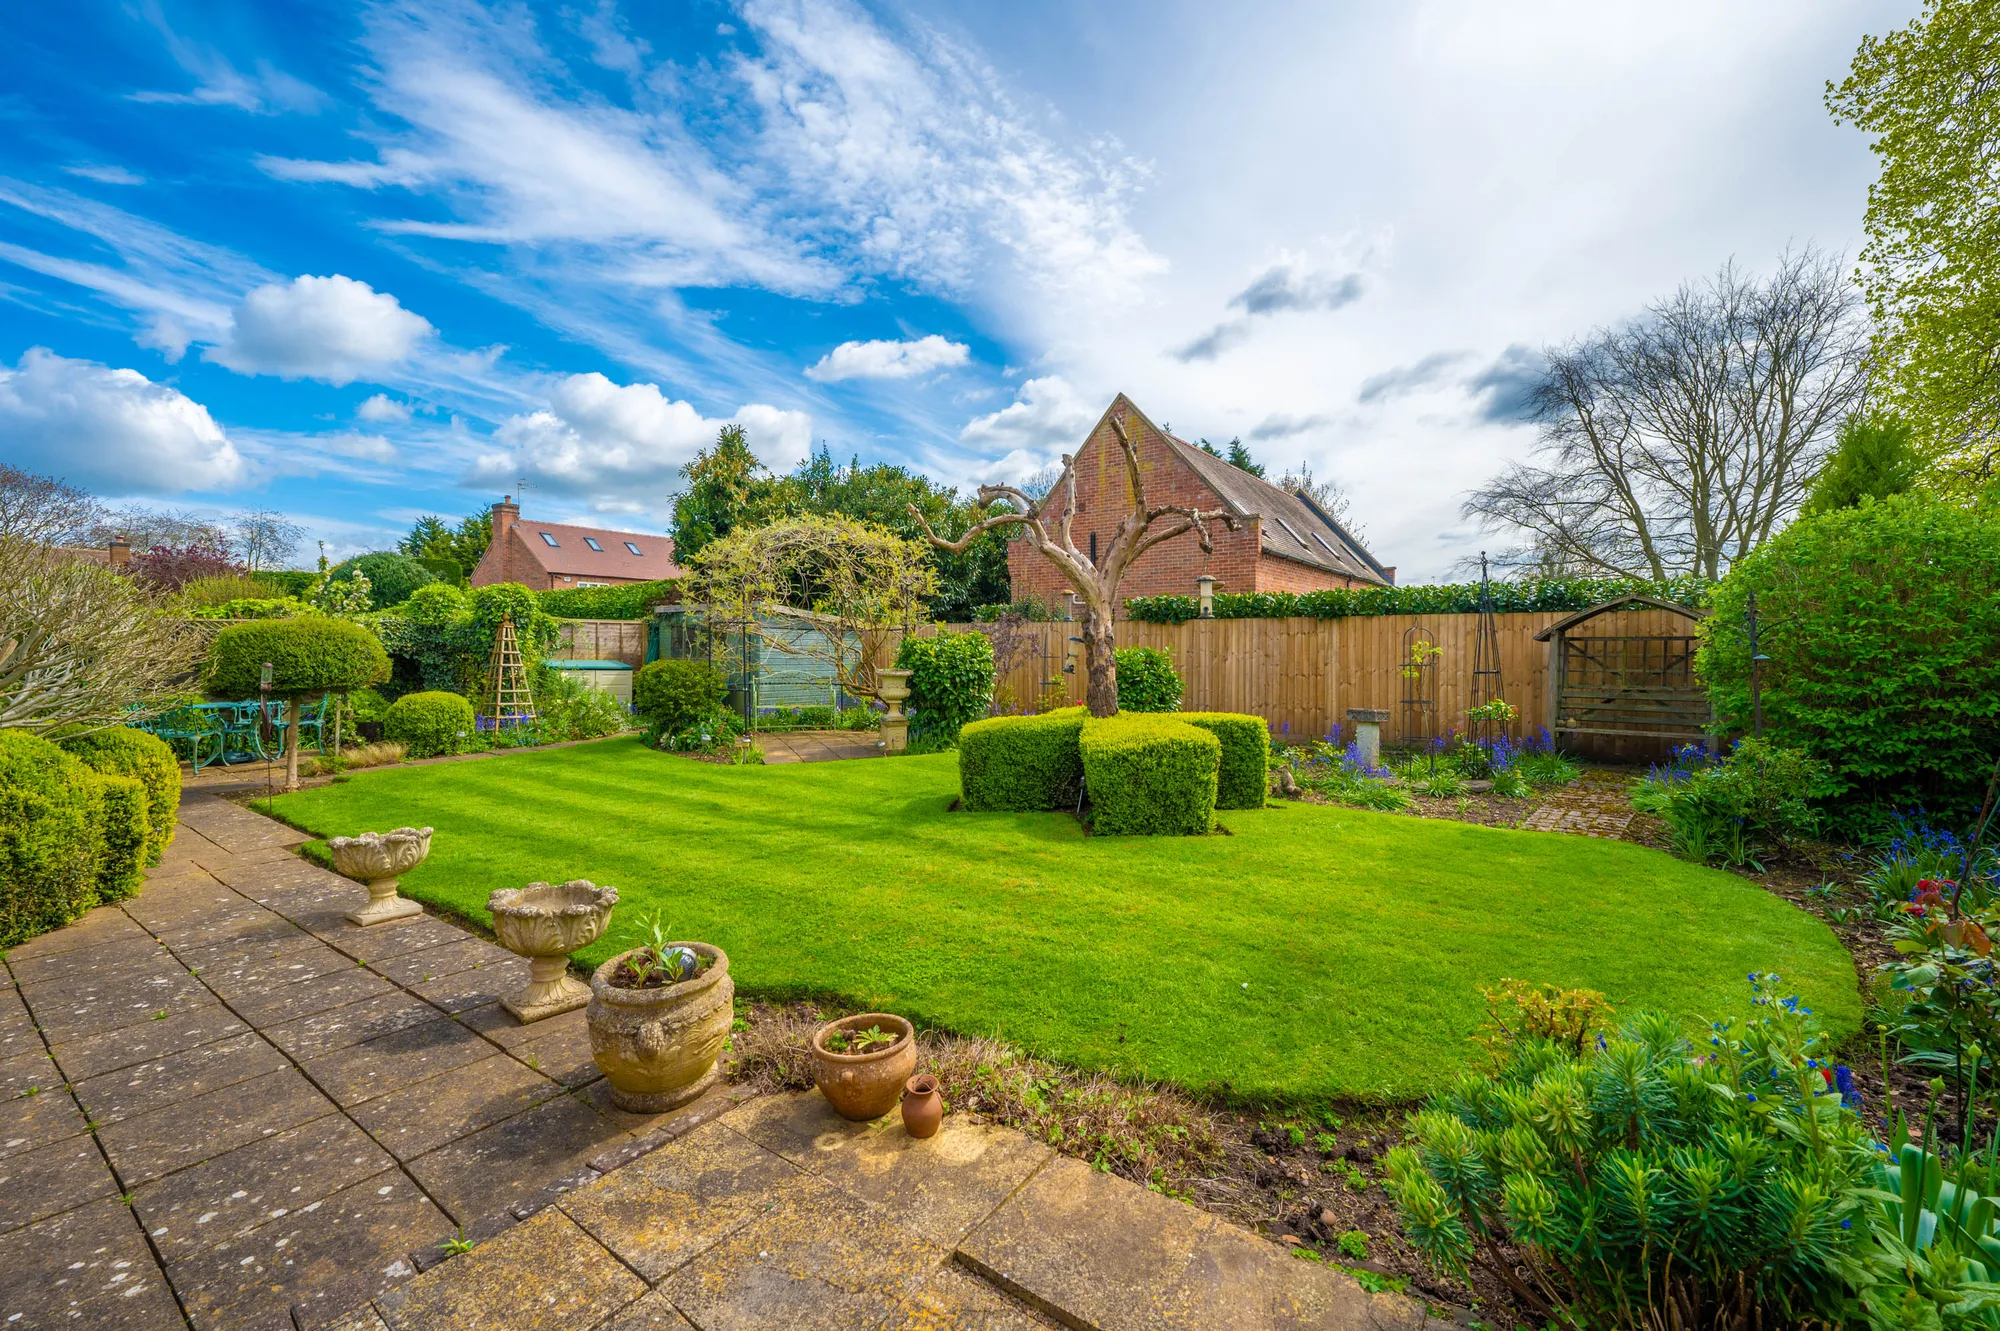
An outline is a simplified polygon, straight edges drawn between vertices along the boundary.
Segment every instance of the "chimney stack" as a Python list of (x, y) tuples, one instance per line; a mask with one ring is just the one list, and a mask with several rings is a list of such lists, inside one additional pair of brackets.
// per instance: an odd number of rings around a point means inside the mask
[(492, 506), (492, 537), (494, 542), (498, 543), (510, 529), (518, 523), (520, 515), (519, 505), (514, 503), (511, 495), (506, 495), (502, 500)]
[(126, 537), (120, 533), (111, 537), (107, 547), (108, 564), (113, 567), (122, 567), (129, 564), (131, 553), (131, 547)]

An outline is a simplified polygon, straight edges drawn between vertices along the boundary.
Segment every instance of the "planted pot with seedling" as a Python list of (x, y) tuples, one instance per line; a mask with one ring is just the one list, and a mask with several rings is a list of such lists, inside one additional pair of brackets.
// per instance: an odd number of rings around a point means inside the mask
[(621, 1109), (643, 1113), (664, 1112), (694, 1100), (718, 1081), (717, 1061), (732, 1026), (734, 986), (725, 952), (707, 943), (671, 940), (658, 911), (642, 923), (638, 945), (607, 960), (592, 974), (591, 996), (586, 1012), (594, 1059), (610, 1084), (612, 1101)]
[(906, 1082), (915, 1071), (914, 1031), (908, 1020), (890, 1014), (868, 1013), (830, 1021), (815, 1032), (812, 1043), (815, 1082), (825, 1097), (843, 1117), (857, 1121), (877, 1119), (896, 1107)]

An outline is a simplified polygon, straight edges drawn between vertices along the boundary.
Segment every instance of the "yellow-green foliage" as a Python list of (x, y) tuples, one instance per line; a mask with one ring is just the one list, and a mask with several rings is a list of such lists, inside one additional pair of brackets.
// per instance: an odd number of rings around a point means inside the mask
[(0, 729), (0, 949), (67, 923), (97, 903), (103, 788), (86, 766), (50, 742), (19, 729)]
[(1263, 807), (1267, 793), (1270, 744), (1270, 732), (1264, 719), (1255, 715), (1214, 712), (1185, 712), (1174, 714), (1176, 718), (1214, 734), (1222, 746), (1216, 803), (1217, 809), (1250, 809)]
[(958, 748), (962, 797), (965, 809), (980, 811), (1026, 811), (1051, 809), (1075, 800), (1083, 769), (1078, 739), (1087, 714), (1080, 705), (1039, 715), (990, 718), (965, 724), (959, 733)]
[(98, 894), (101, 901), (114, 901), (133, 895), (142, 883), (150, 841), (147, 791), (140, 778), (113, 773), (98, 773), (94, 778), (101, 788), (100, 856), (97, 879)]
[(475, 727), (474, 713), (470, 702), (460, 694), (435, 691), (406, 695), (388, 709), (383, 724), (384, 738), (403, 745), (409, 759), (458, 753)]
[(63, 749), (97, 772), (135, 777), (144, 785), (147, 796), (146, 819), (149, 828), (144, 859), (145, 866), (157, 865), (175, 833), (181, 785), (180, 766), (168, 744), (151, 734), (126, 727), (115, 727), (58, 740)]
[(1100, 835), (1198, 835), (1212, 831), (1222, 747), (1216, 735), (1171, 714), (1122, 714), (1084, 722), (1080, 743), (1086, 783), (1093, 811), (1092, 831)]

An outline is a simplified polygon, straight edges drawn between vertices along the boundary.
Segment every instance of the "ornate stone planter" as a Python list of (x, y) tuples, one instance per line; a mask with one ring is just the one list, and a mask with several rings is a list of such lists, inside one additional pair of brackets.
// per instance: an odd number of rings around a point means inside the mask
[[(867, 1013), (827, 1022), (814, 1034), (812, 1042), (815, 1081), (824, 1096), (843, 1117), (857, 1121), (877, 1119), (895, 1108), (909, 1078), (915, 1072), (916, 1054), (913, 1028), (907, 1020), (891, 1014)], [(891, 1045), (864, 1053), (839, 1053), (826, 1047), (827, 1038), (838, 1032), (850, 1035), (875, 1027), (897, 1037)]]
[(404, 827), (387, 833), (364, 833), (356, 837), (334, 837), (327, 844), (337, 873), (367, 883), (370, 900), (366, 905), (346, 914), (346, 920), (359, 926), (372, 926), (422, 915), (421, 905), (398, 896), (398, 878), (426, 859), (433, 829)]
[(703, 942), (678, 942), (669, 946), (687, 948), (712, 963), (695, 978), (652, 988), (614, 987), (610, 978), (632, 952), (621, 953), (602, 964), (592, 975), (587, 1019), (594, 1058), (610, 1085), (613, 1104), (630, 1112), (661, 1113), (694, 1100), (720, 1079), (716, 1061), (732, 1028), (734, 987), (725, 953)]
[(878, 694), (889, 709), (881, 721), (881, 736), (886, 751), (890, 753), (903, 753), (907, 747), (908, 716), (902, 709), (902, 702), (910, 696), (909, 681), (913, 672), (906, 670), (877, 670)]
[(503, 947), (530, 960), (530, 981), (522, 993), (502, 1000), (503, 1006), (525, 1024), (584, 1006), (590, 1000), (591, 988), (567, 973), (568, 955), (601, 938), (619, 895), (614, 887), (599, 888), (586, 880), (572, 880), (557, 886), (541, 881), (520, 889), (503, 889), (491, 893), (488, 904), (496, 936)]

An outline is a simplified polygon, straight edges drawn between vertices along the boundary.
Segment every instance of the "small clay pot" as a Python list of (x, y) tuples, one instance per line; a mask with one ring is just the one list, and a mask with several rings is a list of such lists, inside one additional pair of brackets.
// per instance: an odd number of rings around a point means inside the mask
[[(914, 1030), (908, 1021), (892, 1014), (868, 1013), (828, 1022), (816, 1031), (812, 1040), (815, 1082), (822, 1093), (840, 1115), (855, 1122), (878, 1119), (895, 1107), (905, 1083), (915, 1072)], [(898, 1037), (892, 1044), (880, 1049), (857, 1055), (826, 1050), (825, 1039), (835, 1031), (860, 1032), (875, 1026)]]
[(930, 1074), (920, 1074), (907, 1080), (901, 1106), (902, 1116), (909, 1136), (918, 1139), (930, 1138), (938, 1131), (943, 1115), (943, 1104), (935, 1077)]

